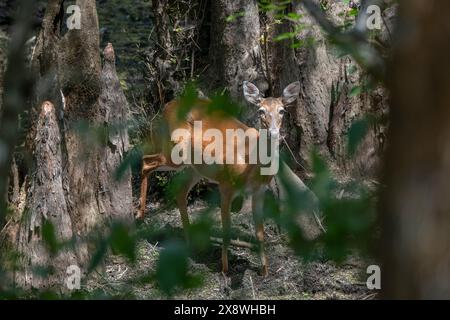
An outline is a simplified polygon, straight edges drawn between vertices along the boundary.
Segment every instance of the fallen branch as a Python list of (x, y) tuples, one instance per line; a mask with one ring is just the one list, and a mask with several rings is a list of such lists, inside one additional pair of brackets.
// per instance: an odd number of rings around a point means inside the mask
[[(256, 246), (255, 245), (249, 242), (247, 242), (239, 240), (230, 240), (230, 245), (237, 247), (252, 249)], [(210, 237), (210, 241), (214, 243), (221, 244), (223, 244), (223, 240), (222, 238)]]

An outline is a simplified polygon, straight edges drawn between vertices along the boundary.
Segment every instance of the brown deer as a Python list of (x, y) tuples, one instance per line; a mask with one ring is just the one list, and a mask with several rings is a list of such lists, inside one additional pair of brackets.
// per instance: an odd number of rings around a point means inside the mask
[[(180, 211), (183, 227), (186, 233), (189, 225), (189, 220), (187, 208), (187, 197), (190, 190), (202, 177), (218, 184), (221, 198), (221, 216), (223, 232), (222, 255), (222, 272), (226, 273), (228, 269), (228, 258), (227, 253), (230, 242), (230, 231), (231, 225), (230, 212), (232, 200), (237, 193), (244, 190), (252, 195), (252, 209), (255, 226), (256, 236), (259, 246), (259, 251), (264, 277), (268, 272), (268, 267), (263, 245), (264, 237), (264, 230), (262, 213), (263, 195), (265, 188), (274, 175), (261, 175), (261, 163), (250, 164), (248, 160), (250, 151), (249, 144), (245, 144), (245, 161), (230, 163), (223, 161), (210, 165), (205, 163), (197, 164), (187, 164), (172, 161), (172, 148), (177, 144), (190, 143), (190, 147), (198, 143), (203, 152), (206, 148), (207, 144), (203, 137), (197, 137), (194, 132), (194, 121), (201, 121), (203, 130), (214, 129), (225, 137), (227, 130), (242, 130), (261, 139), (259, 133), (256, 129), (248, 127), (238, 120), (230, 116), (224, 116), (222, 110), (208, 111), (209, 99), (198, 99), (186, 115), (180, 118), (180, 102), (176, 100), (167, 103), (163, 110), (164, 125), (168, 131), (163, 140), (162, 153), (143, 156), (140, 208), (136, 217), (138, 219), (142, 219), (145, 213), (149, 174), (153, 171), (176, 170), (187, 167), (186, 174), (188, 181), (177, 190), (176, 201)], [(254, 84), (244, 81), (243, 86), (244, 95), (247, 101), (259, 108), (258, 113), (262, 130), (266, 128), (267, 136), (266, 140), (273, 139), (278, 142), (281, 137), (280, 130), (286, 106), (297, 100), (300, 88), (300, 82), (295, 82), (287, 86), (280, 98), (263, 98), (259, 90)], [(194, 134), (186, 139), (174, 137), (173, 132), (178, 129), (183, 129)], [(229, 140), (224, 139), (222, 143), (225, 150), (230, 147), (237, 152), (236, 139)], [(223, 153), (216, 155), (226, 157)]]

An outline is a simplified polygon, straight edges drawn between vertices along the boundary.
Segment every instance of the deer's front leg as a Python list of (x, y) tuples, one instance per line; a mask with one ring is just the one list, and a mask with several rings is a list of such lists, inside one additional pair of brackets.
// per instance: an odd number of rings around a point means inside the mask
[(223, 232), (222, 258), (222, 271), (224, 274), (228, 272), (228, 247), (230, 243), (231, 237), (231, 221), (230, 214), (233, 192), (231, 188), (227, 186), (219, 186), (221, 197), (221, 216)]
[(259, 247), (259, 253), (262, 266), (262, 274), (265, 278), (268, 274), (268, 267), (267, 258), (265, 254), (264, 245), (264, 213), (263, 209), (264, 199), (264, 188), (260, 188), (252, 194), (252, 207), (253, 217), (255, 225), (255, 232)]

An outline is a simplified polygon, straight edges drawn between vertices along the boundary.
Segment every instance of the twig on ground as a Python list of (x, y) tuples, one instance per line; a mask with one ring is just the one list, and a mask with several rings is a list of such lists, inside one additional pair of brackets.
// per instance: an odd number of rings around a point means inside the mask
[[(252, 243), (239, 240), (230, 240), (230, 245), (238, 247), (248, 248), (251, 249), (255, 247)], [(215, 243), (222, 244), (223, 244), (223, 239), (214, 237), (210, 237), (210, 241)]]
[(251, 276), (249, 276), (251, 286), (253, 299), (255, 300), (257, 299), (256, 296), (255, 292), (254, 287), (253, 281)]

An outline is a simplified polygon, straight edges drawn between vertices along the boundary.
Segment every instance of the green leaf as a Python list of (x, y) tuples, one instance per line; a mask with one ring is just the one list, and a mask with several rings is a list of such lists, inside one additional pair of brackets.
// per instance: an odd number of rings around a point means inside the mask
[(297, 48), (308, 47), (310, 48), (314, 46), (316, 42), (316, 40), (312, 37), (311, 37), (304, 38), (306, 39), (295, 41), (292, 45), (291, 43), (291, 48)]
[(141, 164), (141, 162), (143, 154), (141, 150), (140, 146), (136, 146), (128, 152), (121, 162), (117, 168), (114, 173), (114, 178), (116, 181), (120, 181), (129, 168), (138, 168)]
[(353, 86), (348, 95), (350, 97), (354, 97), (360, 95), (363, 91), (363, 87), (361, 86)]
[(279, 35), (274, 38), (275, 41), (280, 41), (293, 38), (297, 35), (296, 34), (295, 32), (286, 32), (288, 33), (283, 33)]
[(210, 241), (211, 231), (213, 224), (213, 220), (211, 216), (212, 214), (212, 210), (208, 209), (202, 213), (200, 218), (189, 226), (188, 232), (189, 236), (191, 250), (195, 252), (203, 252), (210, 249)]
[(276, 3), (271, 2), (273, 1), (267, 0), (260, 0), (259, 2), (259, 6), (260, 10), (267, 12), (272, 11), (281, 11), (287, 8), (285, 7), (291, 2), (290, 0), (286, 1), (280, 1)]
[(51, 222), (46, 220), (43, 224), (42, 227), (42, 237), (44, 241), (44, 242), (52, 255), (54, 255), (58, 252), (59, 248), (59, 245), (56, 236), (55, 229), (52, 223)]
[(167, 244), (160, 254), (157, 266), (156, 274), (156, 278), (159, 286), (166, 294), (171, 295), (177, 287), (188, 287), (189, 283), (190, 283), (188, 273), (188, 260), (187, 249), (182, 242), (175, 241), (167, 243)]
[(238, 17), (242, 17), (245, 16), (245, 11), (241, 11), (231, 15), (226, 18), (226, 22), (231, 22), (235, 21)]
[(317, 151), (313, 149), (311, 160), (312, 158), (312, 168), (314, 173), (314, 177), (311, 181), (311, 189), (316, 195), (321, 202), (322, 202), (329, 198), (330, 192), (334, 186), (335, 182), (332, 176), (329, 168), (327, 163)]
[(181, 120), (185, 119), (191, 110), (194, 106), (198, 98), (198, 93), (196, 89), (196, 85), (195, 84), (191, 82), (186, 85), (179, 99), (180, 106), (179, 106), (177, 114), (178, 119)]
[(286, 17), (288, 19), (296, 21), (301, 19), (303, 16), (303, 15), (292, 12), (291, 12), (287, 14)]
[(135, 239), (131, 234), (130, 227), (123, 223), (116, 223), (112, 225), (111, 234), (111, 248), (114, 254), (119, 254), (125, 257), (130, 261), (133, 262), (136, 260), (136, 243)]
[(366, 135), (368, 131), (369, 127), (369, 122), (367, 118), (363, 118), (353, 122), (349, 130), (348, 135), (348, 152), (350, 156), (354, 156), (358, 146)]
[(354, 17), (358, 15), (358, 9), (354, 8), (353, 8), (349, 11), (349, 16), (350, 16)]
[(97, 241), (96, 246), (96, 250), (95, 252), (90, 259), (87, 272), (90, 273), (102, 262), (107, 252), (108, 246), (108, 241), (105, 239), (101, 238)]
[(234, 102), (228, 93), (222, 94), (214, 94), (211, 98), (211, 102), (207, 106), (207, 114), (214, 114), (220, 117), (238, 117), (242, 109), (240, 105)]
[(348, 74), (350, 75), (354, 74), (357, 70), (357, 69), (356, 65), (352, 64), (348, 69)]

